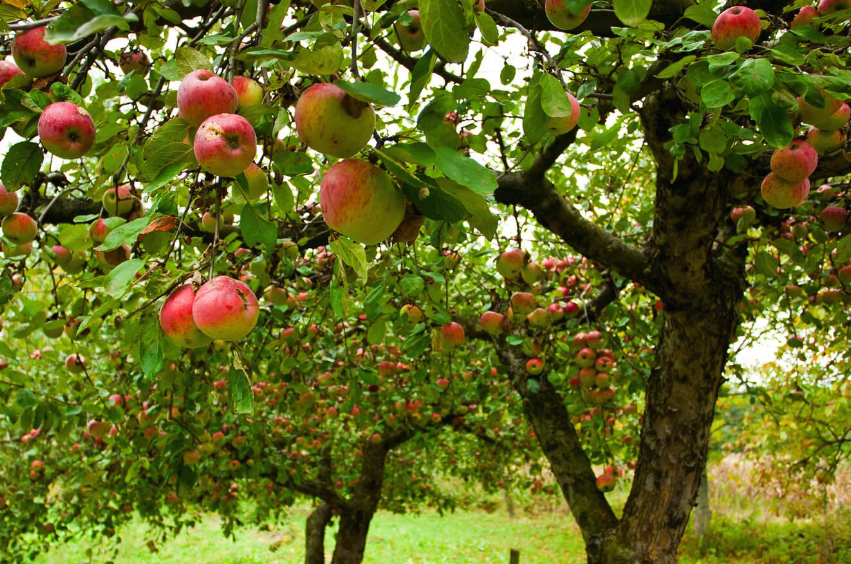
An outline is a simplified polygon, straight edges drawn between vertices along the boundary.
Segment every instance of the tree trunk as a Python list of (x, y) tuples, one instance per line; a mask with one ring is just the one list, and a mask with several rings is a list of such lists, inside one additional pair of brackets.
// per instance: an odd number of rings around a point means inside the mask
[(325, 564), (324, 540), (326, 528), (331, 518), (331, 509), (329, 505), (322, 501), (311, 513), (308, 517), (306, 523), (305, 554), (305, 564)]
[(504, 496), (506, 504), (507, 511), (510, 519), (514, 519), (516, 515), (514, 502), (509, 490), (507, 486), (504, 489)]
[(336, 544), (331, 564), (361, 564), (364, 556), (369, 528), (374, 512), (364, 511), (353, 509), (344, 512), (341, 516), (338, 531), (336, 537)]
[(694, 512), (694, 533), (701, 541), (708, 531), (711, 520), (711, 510), (709, 502), (709, 492), (708, 471), (705, 465), (701, 477), (697, 497), (697, 501)]

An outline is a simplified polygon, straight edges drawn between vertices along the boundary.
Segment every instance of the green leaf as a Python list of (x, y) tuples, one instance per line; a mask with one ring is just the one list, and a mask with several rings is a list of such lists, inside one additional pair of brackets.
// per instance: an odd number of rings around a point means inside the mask
[(105, 291), (112, 297), (117, 299), (124, 295), (134, 278), (137, 272), (145, 265), (145, 261), (141, 259), (132, 259), (124, 262), (115, 267), (106, 277)]
[(563, 85), (553, 76), (549, 74), (543, 74), (540, 81), (541, 91), (541, 106), (545, 114), (551, 117), (561, 117), (570, 116), (572, 112), (570, 101)]
[(123, 30), (129, 30), (129, 23), (138, 21), (137, 15), (130, 13), (123, 17), (109, 0), (87, 0), (82, 2), (78, 2), (62, 12), (60, 16), (48, 24), (44, 38), (49, 44), (70, 43), (78, 40), (113, 26)]
[(147, 315), (142, 318), (139, 336), (139, 357), (142, 370), (146, 377), (152, 378), (159, 374), (163, 364), (163, 337), (158, 317), (156, 314)]
[(705, 4), (696, 4), (688, 7), (684, 13), (684, 17), (685, 17), (701, 24), (708, 28), (712, 27), (718, 14)]
[(38, 405), (37, 397), (35, 395), (31, 390), (23, 388), (17, 393), (15, 401), (22, 409), (30, 409)]
[(146, 142), (143, 151), (143, 165), (139, 175), (144, 179), (153, 183), (166, 168), (177, 163), (190, 163), (195, 162), (193, 147), (184, 141), (189, 133), (190, 125), (183, 119), (175, 118), (158, 127)]
[(0, 177), (8, 190), (14, 191), (21, 187), (32, 183), (35, 179), (43, 161), (43, 153), (39, 145), (31, 142), (24, 141), (11, 146), (3, 160), (2, 168), (0, 168)]
[(330, 303), (335, 315), (341, 319), (347, 310), (347, 302), (346, 298), (348, 293), (348, 286), (345, 271), (345, 267), (341, 261), (335, 261), (333, 267), (333, 271), (330, 290)]
[(96, 250), (105, 251), (113, 250), (120, 247), (125, 244), (133, 246), (141, 233), (147, 227), (151, 219), (148, 217), (142, 217), (120, 226), (112, 230), (107, 236), (102, 244), (96, 248)]
[(187, 162), (175, 162), (164, 167), (151, 182), (146, 185), (143, 191), (148, 194), (169, 183), (181, 172), (187, 167)]
[(851, 260), (851, 235), (846, 235), (839, 240), (836, 245), (836, 253), (835, 260), (837, 264), (847, 263), (850, 258)]
[(462, 203), (469, 215), (467, 219), (471, 226), (477, 229), (488, 239), (493, 239), (496, 233), (499, 222), (498, 218), (491, 212), (486, 200), (483, 196), (461, 185), (446, 179), (438, 179), (438, 183), (442, 189)]
[(290, 176), (295, 176), (309, 174), (314, 171), (314, 167), (313, 162), (306, 153), (297, 151), (285, 151), (279, 151), (274, 155), (273, 160), (276, 167), (284, 174)]
[(365, 250), (363, 246), (353, 242), (344, 236), (340, 236), (329, 245), (333, 253), (345, 264), (352, 268), (360, 279), (366, 280), (368, 276), (368, 267)]
[(498, 185), (495, 175), (485, 167), (473, 159), (465, 156), (447, 147), (440, 147), (435, 150), (436, 158), (436, 167), (442, 171), (445, 176), (465, 186), (482, 195), (492, 194)]
[(61, 245), (69, 250), (77, 252), (85, 251), (92, 247), (92, 242), (89, 236), (88, 225), (66, 225), (60, 229), (58, 238)]
[(383, 106), (393, 106), (399, 103), (401, 98), (397, 93), (388, 91), (381, 86), (377, 84), (366, 82), (358, 82), (352, 83), (340, 80), (334, 83), (352, 97), (363, 102), (372, 103)]
[(500, 80), (501, 84), (506, 85), (510, 84), (514, 79), (516, 75), (516, 67), (506, 63), (500, 72)]
[(771, 89), (774, 84), (775, 78), (774, 70), (769, 60), (762, 58), (756, 59), (746, 59), (738, 70), (732, 75), (732, 80), (735, 85), (743, 90), (744, 94), (749, 97), (756, 96)]
[(268, 254), (273, 254), (277, 241), (277, 229), (274, 223), (266, 219), (264, 215), (259, 209), (260, 204), (246, 204), (242, 209), (240, 216), (240, 231), (247, 244), (252, 247), (261, 243), (265, 246)]
[(765, 251), (759, 251), (755, 257), (755, 263), (756, 271), (764, 276), (771, 278), (776, 276), (777, 263), (776, 259)]
[(384, 320), (380, 318), (369, 327), (367, 334), (367, 340), (369, 344), (376, 345), (384, 341), (386, 326)]
[(199, 51), (187, 46), (180, 46), (175, 53), (175, 59), (178, 71), (181, 78), (194, 71), (199, 69), (203, 69), (213, 72), (213, 67), (208, 57)]
[(756, 122), (760, 132), (770, 146), (780, 149), (787, 146), (792, 140), (794, 136), (794, 131), (792, 123), (786, 109), (776, 104), (772, 99), (769, 93), (764, 93), (749, 100), (749, 109), (751, 118)]
[(726, 148), (727, 137), (720, 127), (715, 126), (700, 132), (699, 137), (699, 146), (705, 151), (713, 153), (722, 153)]
[(301, 49), (296, 56), (290, 63), (296, 69), (306, 74), (319, 75), (325, 75), (334, 74), (342, 67), (344, 55), (341, 44), (336, 44), (332, 45), (326, 45), (318, 49)]
[(673, 63), (661, 71), (656, 76), (657, 78), (664, 79), (671, 78), (675, 76), (687, 65), (697, 58), (693, 55), (689, 55)]
[(488, 14), (484, 12), (478, 12), (475, 14), (477, 26), (481, 34), (483, 42), (487, 45), (491, 46), (496, 44), (499, 39), (499, 30), (493, 18)]
[(530, 143), (538, 143), (546, 132), (547, 126), (549, 118), (542, 108), (542, 89), (540, 83), (542, 75), (538, 74), (533, 76), (530, 82), (528, 95), (526, 101), (523, 118), (523, 129), (526, 139)]
[(377, 373), (374, 369), (365, 367), (358, 367), (358, 376), (363, 383), (369, 385), (377, 385), (381, 382), (379, 381)]
[(423, 278), (415, 274), (406, 274), (400, 281), (401, 290), (403, 295), (408, 298), (414, 298), (420, 295), (425, 287), (425, 282)]
[(420, 0), (419, 6), (420, 21), (427, 41), (435, 50), (438, 54), (449, 62), (460, 63), (466, 60), (470, 39), (462, 8), (458, 0)]
[(432, 76), (432, 72), (437, 59), (433, 49), (428, 49), (417, 61), (412, 71), (410, 89), (408, 97), (408, 107), (411, 107), (418, 101), (423, 89), (428, 85)]
[(237, 414), (251, 414), (254, 410), (254, 398), (249, 379), (246, 373), (241, 369), (233, 367), (229, 370), (228, 377), (228, 391), (230, 408)]
[(613, 5), (615, 14), (621, 22), (630, 27), (635, 27), (644, 21), (649, 13), (652, 4), (652, 0), (613, 0)]
[(708, 82), (700, 91), (701, 100), (707, 108), (719, 108), (728, 104), (734, 100), (736, 96), (729, 84), (723, 79)]

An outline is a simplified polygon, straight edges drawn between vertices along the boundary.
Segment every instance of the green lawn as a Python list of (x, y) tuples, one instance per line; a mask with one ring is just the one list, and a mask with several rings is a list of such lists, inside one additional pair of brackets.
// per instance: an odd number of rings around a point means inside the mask
[[(503, 510), (491, 514), (479, 512), (455, 512), (444, 517), (431, 512), (418, 516), (381, 513), (373, 520), (365, 563), (372, 564), (484, 564), (507, 563), (510, 547), (521, 550), (521, 564), (584, 563), (584, 550), (578, 530), (567, 515), (557, 514), (510, 519)], [(851, 521), (846, 513), (826, 522), (732, 522), (718, 518), (702, 548), (688, 534), (681, 549), (681, 564), (846, 564), (851, 561)], [(146, 547), (145, 528), (139, 521), (121, 532), (124, 540), (114, 564), (301, 564), (303, 557), (303, 527), (306, 509), (294, 511), (292, 521), (268, 533), (245, 528), (234, 542), (222, 537), (217, 518), (210, 516), (194, 529), (157, 546), (158, 552), (153, 553)], [(37, 564), (76, 564), (109, 562), (110, 553), (105, 547), (87, 543), (76, 543), (59, 547), (37, 560)], [(326, 549), (333, 548), (333, 531), (329, 531)]]

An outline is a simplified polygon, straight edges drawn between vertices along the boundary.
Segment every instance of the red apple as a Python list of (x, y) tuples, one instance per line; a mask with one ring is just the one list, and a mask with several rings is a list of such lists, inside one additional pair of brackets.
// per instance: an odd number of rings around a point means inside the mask
[(549, 327), (553, 323), (554, 319), (548, 309), (540, 308), (536, 308), (526, 316), (527, 320), (530, 325), (534, 327), (543, 328)]
[(201, 332), (211, 338), (226, 341), (237, 341), (249, 334), (256, 325), (259, 315), (259, 304), (257, 298), (248, 286), (241, 282), (225, 276), (219, 276), (205, 283), (196, 294), (192, 309), (194, 321)]
[(778, 177), (773, 173), (769, 173), (761, 184), (761, 193), (765, 201), (770, 205), (779, 209), (786, 209), (796, 207), (803, 203), (806, 199), (810, 188), (810, 184), (809, 179), (805, 179), (798, 183), (790, 183), (783, 180)]
[(0, 60), (0, 88), (6, 83), (16, 76), (23, 76), (24, 72), (15, 64), (4, 60)]
[(440, 327), (433, 342), (434, 350), (438, 351), (449, 351), (454, 349), (459, 346), (464, 342), (465, 334), (463, 327), (456, 322), (451, 322)]
[(730, 216), (732, 220), (737, 223), (741, 219), (743, 219), (745, 223), (752, 223), (756, 218), (756, 214), (755, 210), (752, 206), (746, 205), (748, 206), (741, 206), (734, 208), (731, 212)]
[(851, 0), (820, 0), (817, 10), (820, 15), (825, 16), (833, 13), (839, 11), (847, 10), (851, 9)]
[(38, 134), (42, 144), (49, 152), (61, 158), (72, 159), (84, 156), (93, 146), (96, 134), (95, 126), (91, 117), (86, 110), (70, 102), (57, 102), (47, 106), (40, 116), (38, 122)]
[(255, 200), (260, 198), (267, 193), (269, 182), (267, 174), (258, 166), (253, 161), (244, 172), (247, 179), (249, 188), (248, 199)]
[(311, 86), (301, 94), (296, 105), (295, 118), (297, 132), (302, 141), (313, 149), (328, 155), (340, 158), (351, 157), (365, 146), (374, 132), (375, 124), (375, 115), (371, 105), (357, 100), (349, 96), (341, 89), (333, 84), (318, 83)]
[(614, 490), (616, 479), (614, 475), (606, 473), (599, 475), (596, 479), (596, 485), (599, 490), (603, 492), (609, 492)]
[[(103, 219), (99, 218), (92, 223), (89, 229), (89, 235), (93, 242), (98, 245), (104, 242), (105, 238), (111, 230)], [(119, 190), (119, 195), (121, 194)], [(106, 197), (105, 193), (104, 197)]]
[(721, 13), (714, 22), (711, 33), (713, 41), (719, 50), (726, 51), (734, 48), (738, 38), (745, 37), (755, 44), (761, 32), (761, 24), (759, 16), (750, 8), (739, 6), (734, 6)]
[(225, 177), (233, 177), (245, 171), (252, 164), (256, 151), (257, 144), (255, 130), (245, 118), (234, 114), (224, 113), (211, 116), (201, 124), (194, 138), (194, 154), (202, 168), (209, 173)]
[(17, 192), (9, 192), (1, 182), (0, 185), (0, 218), (10, 215), (16, 211), (19, 204), (19, 200)]
[(564, 30), (570, 30), (575, 28), (582, 24), (587, 17), (591, 8), (591, 4), (589, 1), (588, 5), (577, 14), (571, 11), (567, 4), (564, 0), (546, 0), (545, 5), (545, 13), (550, 22), (557, 28)]
[(98, 438), (103, 438), (109, 433), (111, 425), (108, 421), (100, 420), (90, 420), (87, 425), (87, 430), (91, 437)]
[(264, 88), (256, 81), (247, 77), (240, 76), (234, 78), (233, 85), (237, 95), (238, 103), (239, 110), (262, 104), (264, 95)]
[(578, 101), (570, 92), (566, 92), (570, 102), (571, 111), (570, 115), (558, 117), (550, 117), (547, 123), (547, 130), (551, 133), (558, 135), (564, 134), (569, 132), (577, 125), (580, 115), (580, 107)]
[(815, 26), (813, 19), (819, 16), (819, 14), (817, 10), (811, 6), (803, 6), (795, 16), (791, 24), (791, 29), (796, 29), (803, 26)]
[(35, 220), (27, 214), (16, 212), (5, 217), (0, 225), (4, 236), (11, 242), (17, 245), (22, 245), (30, 242), (34, 240), (38, 233), (38, 226)]
[(532, 358), (527, 361), (526, 366), (526, 370), (529, 374), (533, 376), (538, 375), (542, 373), (544, 369), (544, 363), (540, 359), (536, 358)]
[(513, 279), (520, 275), (525, 264), (526, 260), (526, 253), (521, 249), (509, 249), (502, 253), (499, 257), (496, 264), (497, 270), (504, 278)]
[(182, 80), (178, 89), (177, 99), (180, 116), (193, 126), (198, 127), (209, 117), (221, 114), (231, 114), (235, 112), (238, 106), (238, 96), (235, 88), (222, 78), (207, 70), (199, 69), (186, 75)]
[(147, 55), (143, 51), (135, 50), (122, 53), (119, 60), (119, 66), (124, 74), (128, 74), (132, 72), (142, 77), (146, 76), (149, 70), (151, 64)]
[(418, 10), (408, 10), (407, 15), (412, 18), (411, 24), (402, 24), (397, 21), (394, 25), (394, 29), (396, 33), (400, 47), (407, 52), (414, 52), (422, 49), (425, 44), (425, 38), (421, 24)]
[(803, 97), (798, 97), (797, 99), (801, 121), (807, 124), (813, 125), (830, 120), (835, 113), (841, 110), (843, 103), (828, 93), (823, 88), (818, 89), (824, 100), (824, 105), (821, 107), (813, 105), (805, 101)]
[(75, 354), (71, 354), (66, 357), (65, 362), (65, 366), (69, 373), (77, 374), (82, 373), (87, 365), (86, 359), (80, 355)]
[(815, 127), (821, 130), (834, 130), (842, 128), (849, 122), (849, 117), (851, 117), (851, 108), (846, 103), (842, 103), (838, 110), (832, 114), (829, 118), (821, 122), (814, 124)]
[(797, 183), (810, 176), (815, 170), (818, 164), (818, 156), (815, 149), (805, 141), (794, 140), (787, 147), (775, 150), (771, 158), (770, 165), (772, 172), (781, 179), (791, 183)]
[(122, 186), (109, 188), (102, 196), (102, 204), (105, 211), (111, 216), (118, 216), (125, 217), (130, 214), (133, 209), (136, 199), (131, 192), (131, 187), (128, 183)]
[(524, 316), (533, 311), (538, 306), (534, 295), (528, 292), (517, 292), (511, 295), (510, 300), (511, 306), (515, 314), (520, 316)]
[(64, 44), (51, 45), (43, 39), (47, 27), (40, 27), (18, 33), (13, 40), (11, 49), (14, 60), (20, 69), (29, 76), (38, 78), (48, 76), (56, 73), (63, 69), (68, 55)]
[(494, 336), (504, 333), (505, 315), (497, 312), (487, 311), (480, 317), (480, 323), (484, 331)]
[(596, 352), (592, 349), (588, 348), (584, 348), (577, 353), (576, 359), (577, 365), (583, 368), (589, 368), (594, 366), (597, 357)]
[(423, 314), (421, 309), (415, 305), (407, 304), (402, 307), (400, 311), (400, 315), (403, 321), (411, 325), (415, 325), (421, 321), (423, 317)]
[(848, 212), (843, 208), (836, 206), (828, 206), (823, 209), (819, 215), (819, 218), (822, 222), (826, 231), (833, 232), (839, 232), (845, 228), (848, 216)]
[(398, 228), (404, 218), (405, 206), (405, 197), (388, 174), (368, 162), (356, 159), (346, 159), (335, 164), (325, 173), (320, 186), (320, 205), (326, 224), (336, 231), (360, 243), (373, 245), (385, 240)]
[(807, 136), (807, 140), (820, 156), (829, 153), (838, 149), (844, 145), (846, 138), (845, 134), (840, 130), (821, 130), (814, 127), (809, 130)]
[(193, 316), (193, 306), (195, 299), (195, 290), (191, 284), (186, 284), (176, 289), (169, 295), (160, 311), (160, 324), (165, 335), (175, 343), (186, 348), (196, 348), (208, 345), (212, 339), (200, 331), (195, 323)]

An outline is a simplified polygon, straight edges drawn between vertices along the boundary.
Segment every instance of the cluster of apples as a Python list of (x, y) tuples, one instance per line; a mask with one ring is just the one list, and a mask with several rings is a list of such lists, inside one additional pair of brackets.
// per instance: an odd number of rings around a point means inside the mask
[(320, 187), (320, 206), (326, 224), (332, 229), (358, 242), (368, 245), (377, 244), (391, 236), (403, 221), (405, 210), (405, 196), (388, 174), (373, 164), (352, 157), (366, 146), (375, 129), (375, 113), (371, 104), (356, 99), (334, 84), (317, 82), (305, 90), (300, 96), (295, 109), (295, 124), (300, 139), (311, 148), (329, 156), (345, 159), (330, 167), (323, 177)]
[(249, 287), (242, 282), (226, 276), (220, 276), (212, 279), (201, 286), (197, 291), (191, 283), (179, 287), (168, 296), (160, 312), (160, 324), (165, 335), (177, 345), (187, 348), (196, 348), (206, 346), (214, 340), (229, 341), (238, 341), (250, 333), (256, 325), (259, 315), (259, 302)]
[(570, 379), (569, 384), (573, 389), (584, 391), (585, 399), (593, 403), (603, 403), (614, 399), (617, 389), (611, 385), (616, 376), (617, 365), (613, 351), (605, 348), (606, 340), (605, 336), (599, 331), (592, 331), (588, 333), (578, 333), (572, 339), (571, 344), (574, 349), (578, 351), (575, 357), (575, 362), (579, 369), (579, 375)]
[(3, 244), (3, 254), (9, 257), (28, 256), (32, 250), (32, 241), (36, 238), (38, 231), (38, 226), (35, 220), (27, 214), (17, 212), (19, 201), (17, 192), (10, 192), (0, 183), (0, 216), (2, 220), (0, 227), (4, 236), (13, 245), (9, 247)]

